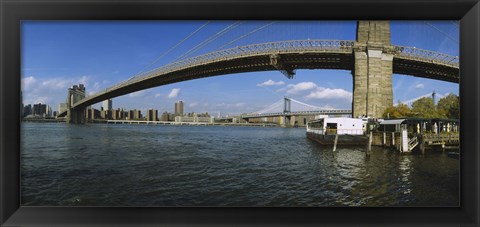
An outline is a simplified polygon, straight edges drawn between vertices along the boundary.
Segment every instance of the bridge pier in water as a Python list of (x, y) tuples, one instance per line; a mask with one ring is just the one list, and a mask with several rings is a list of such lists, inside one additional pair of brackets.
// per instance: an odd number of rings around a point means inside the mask
[(390, 42), (390, 25), (389, 21), (357, 21), (357, 39), (354, 45), (354, 68), (352, 72), (353, 78), (353, 89), (352, 112), (352, 117), (366, 116), (380, 118), (385, 110), (385, 109), (393, 105), (392, 77), (394, 49)]
[(77, 109), (68, 109), (67, 112), (67, 117), (66, 122), (70, 124), (85, 124), (86, 122), (86, 120), (85, 109), (75, 110)]

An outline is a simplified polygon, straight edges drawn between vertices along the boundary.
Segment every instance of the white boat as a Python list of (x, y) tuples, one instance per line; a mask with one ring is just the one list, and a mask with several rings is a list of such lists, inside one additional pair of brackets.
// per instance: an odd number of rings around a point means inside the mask
[(308, 138), (318, 142), (321, 144), (334, 144), (336, 135), (338, 135), (337, 144), (355, 145), (364, 144), (368, 141), (367, 137), (364, 134), (365, 125), (363, 120), (360, 118), (348, 118), (342, 117), (336, 118), (322, 117), (307, 123), (306, 132)]

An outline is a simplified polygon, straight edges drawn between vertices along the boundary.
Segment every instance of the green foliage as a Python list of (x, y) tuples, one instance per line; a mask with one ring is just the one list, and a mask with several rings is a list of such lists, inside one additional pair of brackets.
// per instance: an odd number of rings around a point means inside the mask
[(396, 106), (392, 106), (387, 108), (384, 113), (383, 116), (385, 118), (402, 118), (410, 116), (410, 109), (406, 104), (400, 103)]
[(446, 118), (446, 115), (443, 114), (438, 111), (434, 104), (432, 99), (427, 97), (423, 97), (412, 103), (412, 110), (411, 108), (412, 117), (425, 118)]
[(447, 117), (448, 118), (455, 119), (459, 119), (460, 109), (459, 97), (453, 94), (449, 94), (449, 95), (439, 100), (437, 104), (437, 110)]
[(388, 107), (385, 111), (383, 115), (384, 118), (403, 118), (407, 117), (428, 118), (442, 118), (459, 119), (459, 97), (453, 94), (451, 94), (439, 100), (437, 105), (435, 106), (432, 99), (428, 97), (421, 98), (416, 101), (412, 103), (412, 107), (411, 108), (406, 105), (401, 103), (396, 106)]

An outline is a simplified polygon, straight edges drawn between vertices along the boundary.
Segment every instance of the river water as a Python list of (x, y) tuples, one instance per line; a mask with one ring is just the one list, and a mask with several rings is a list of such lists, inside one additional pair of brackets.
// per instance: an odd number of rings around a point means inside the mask
[(324, 147), (306, 138), (305, 128), (272, 128), (264, 127), (117, 125), (98, 124), (72, 125), (61, 123), (23, 123), (21, 129), (21, 178), (22, 205), (33, 206), (230, 206), (459, 206), (459, 161), (448, 157), (444, 151), (429, 151), (424, 155), (401, 155), (394, 151), (374, 146), (369, 158), (365, 156), (365, 148), (340, 148), (333, 152), (331, 147)]

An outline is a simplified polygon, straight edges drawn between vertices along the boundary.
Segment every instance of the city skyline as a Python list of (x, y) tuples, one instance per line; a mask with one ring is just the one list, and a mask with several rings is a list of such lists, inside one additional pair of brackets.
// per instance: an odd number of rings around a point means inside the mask
[[(176, 22), (23, 22), (22, 27), (22, 84), (24, 103), (46, 103), (54, 108), (66, 99), (67, 88), (79, 83), (86, 84), (87, 96), (126, 80), (139, 72), (156, 68), (172, 61), (178, 56), (190, 50), (194, 44), (202, 41), (233, 23), (232, 21), (210, 22), (207, 26), (205, 21)], [(152, 108), (160, 111), (171, 110), (175, 102), (181, 100), (185, 101), (185, 112), (235, 114), (258, 111), (286, 96), (292, 97), (304, 102), (324, 108), (351, 109), (352, 83), (351, 71), (342, 70), (298, 70), (294, 79), (287, 79), (279, 71), (259, 72), (225, 75), (176, 83), (136, 92), (113, 99), (114, 108), (135, 109), (147, 110)], [(453, 21), (405, 22), (391, 21), (392, 43), (396, 45), (407, 45), (458, 56), (458, 24)], [(458, 95), (458, 84), (403, 75), (393, 74), (394, 104), (398, 101), (406, 101), (433, 91), (441, 95), (452, 93)], [(341, 22), (317, 22), (323, 23), (320, 30), (312, 30), (313, 25), (306, 22), (289, 25), (281, 25), (289, 28), (299, 28), (304, 34), (283, 34), (272, 35), (271, 39), (281, 40), (298, 38), (333, 39), (355, 40), (355, 21), (343, 21)], [(205, 29), (190, 40), (182, 44), (178, 55), (168, 54), (160, 59), (162, 55), (178, 42), (196, 29), (205, 25)], [(245, 23), (242, 31), (239, 26), (239, 34), (269, 24), (261, 21)], [(230, 42), (239, 36), (232, 32), (231, 37), (224, 37), (223, 43)], [(212, 47), (201, 51), (208, 52), (217, 48)], [(92, 106), (99, 110), (102, 102)], [(204, 53), (199, 51), (191, 56)], [(169, 30), (168, 34), (160, 32)]]

